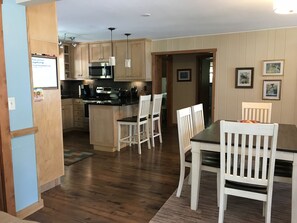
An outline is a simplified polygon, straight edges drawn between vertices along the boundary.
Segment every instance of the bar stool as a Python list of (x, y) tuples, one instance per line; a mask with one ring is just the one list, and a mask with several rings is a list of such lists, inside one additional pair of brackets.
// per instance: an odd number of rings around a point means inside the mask
[[(140, 96), (139, 102), (138, 115), (117, 120), (118, 126), (118, 151), (120, 151), (121, 145), (121, 143), (128, 143), (130, 147), (132, 143), (133, 144), (137, 144), (138, 146), (138, 152), (141, 156), (141, 144), (145, 142), (149, 143), (148, 144), (148, 149), (151, 149), (149, 134), (149, 119), (150, 105), (151, 95), (147, 95), (145, 96)], [(125, 126), (127, 126), (129, 130), (128, 136), (123, 136), (122, 138), (122, 130), (121, 128)]]
[[(153, 101), (150, 114), (150, 125), (151, 133), (152, 147), (155, 147), (154, 138), (159, 136), (159, 140), (161, 144), (162, 142), (161, 123), (160, 119), (161, 115), (162, 98), (163, 94), (154, 94), (153, 97)], [(157, 121), (157, 129), (155, 129), (155, 125)]]

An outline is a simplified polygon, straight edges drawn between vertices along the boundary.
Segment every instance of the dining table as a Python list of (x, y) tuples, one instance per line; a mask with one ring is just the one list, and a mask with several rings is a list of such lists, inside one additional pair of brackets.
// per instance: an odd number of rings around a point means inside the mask
[[(191, 172), (192, 170), (191, 191), (191, 210), (197, 210), (199, 198), (199, 193), (201, 170), (201, 166), (202, 160), (201, 151), (207, 151), (220, 152), (220, 120), (217, 120), (208, 127), (199, 133), (195, 135), (191, 138), (192, 152), (192, 165)], [(291, 206), (291, 223), (297, 223), (297, 129), (296, 125), (288, 124), (279, 124), (279, 129), (278, 134), (276, 155), (276, 159), (281, 160), (292, 161), (287, 163), (289, 164), (292, 163), (292, 188), (291, 195), (292, 193)]]

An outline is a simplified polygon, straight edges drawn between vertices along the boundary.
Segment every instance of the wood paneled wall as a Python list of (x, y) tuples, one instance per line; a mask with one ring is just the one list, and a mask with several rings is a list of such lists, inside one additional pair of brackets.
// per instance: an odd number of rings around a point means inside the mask
[[(297, 55), (297, 28), (287, 28), (285, 29), (280, 29), (218, 35), (171, 39), (158, 40), (152, 41), (152, 52), (160, 52), (186, 50), (215, 48), (217, 49), (215, 87), (215, 104), (214, 119), (234, 119), (236, 120), (241, 118), (241, 101), (273, 102), (272, 118), (272, 122), (297, 124), (297, 65), (296, 61)], [(254, 67), (254, 85), (253, 89), (235, 89), (235, 67)], [(272, 101), (262, 100), (262, 90), (263, 80), (269, 80), (272, 79), (282, 79), (281, 100), (277, 101)], [(275, 60), (279, 59), (285, 59), (284, 76), (273, 76), (267, 77), (262, 75), (262, 68), (263, 60)]]
[[(40, 102), (33, 102), (34, 125), (38, 127), (38, 133), (35, 135), (36, 143), (37, 163), (39, 179), (39, 186), (41, 187), (54, 181), (64, 174), (63, 148), (62, 131), (61, 102), (60, 87), (57, 89), (49, 89), (51, 90), (44, 89), (44, 100)], [(31, 53), (45, 54), (59, 57), (58, 42), (56, 7), (55, 1), (51, 3), (41, 4), (27, 7), (27, 14), (28, 32), (29, 46)]]

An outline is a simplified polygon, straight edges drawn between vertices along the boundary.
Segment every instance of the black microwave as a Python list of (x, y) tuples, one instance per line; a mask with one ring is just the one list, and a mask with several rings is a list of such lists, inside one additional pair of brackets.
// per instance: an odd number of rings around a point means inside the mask
[(89, 64), (89, 76), (90, 78), (101, 79), (113, 79), (113, 77), (114, 67), (109, 65), (109, 63), (107, 62), (94, 62)]

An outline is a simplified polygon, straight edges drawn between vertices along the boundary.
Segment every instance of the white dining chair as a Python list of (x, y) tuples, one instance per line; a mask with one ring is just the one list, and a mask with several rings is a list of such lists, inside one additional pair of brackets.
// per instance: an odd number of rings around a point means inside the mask
[(249, 102), (242, 102), (242, 120), (252, 120), (257, 121), (263, 123), (271, 123), (271, 117), (272, 107), (272, 103), (267, 103)]
[[(141, 144), (145, 142), (147, 142), (148, 146), (148, 149), (151, 149), (149, 133), (149, 119), (150, 105), (151, 95), (146, 95), (144, 96), (140, 96), (139, 100), (138, 115), (117, 120), (118, 126), (118, 151), (120, 151), (121, 147), (121, 143), (125, 143), (129, 144), (130, 147), (132, 143), (138, 145), (138, 153), (141, 154)], [(128, 127), (128, 136), (122, 136), (122, 127), (126, 127), (124, 126)]]
[[(178, 187), (176, 195), (178, 197), (180, 197), (182, 190), (184, 181), (185, 173), (185, 168), (190, 167), (189, 182), (191, 182), (191, 170), (192, 162), (191, 143), (191, 139), (194, 135), (193, 125), (192, 112), (191, 107), (183, 108), (184, 109), (177, 110), (177, 115), (178, 137), (179, 141), (180, 161), (180, 175)], [(215, 154), (215, 156), (213, 156), (207, 152), (202, 153), (202, 164), (201, 169), (204, 170), (218, 173), (220, 165), (219, 158), (220, 160), (219, 154)], [(219, 190), (218, 192), (217, 194), (219, 194)]]
[(189, 107), (178, 110), (177, 111), (177, 116), (178, 138), (179, 143), (180, 159), (180, 174), (178, 187), (176, 195), (178, 197), (180, 197), (183, 186), (185, 174), (185, 168), (187, 167), (191, 168), (191, 160), (188, 159), (191, 154), (191, 142), (190, 140), (193, 136), (193, 131), (192, 116), (191, 109), (192, 108)]
[(220, 141), (221, 163), (220, 197), (219, 214), (218, 222), (221, 223), (224, 221), (224, 211), (226, 208), (228, 195), (232, 195), (256, 200), (263, 201), (263, 212), (265, 215), (265, 222), (270, 223), (271, 219), (271, 210), (273, 186), (274, 169), (278, 130), (278, 124), (254, 124), (235, 122), (229, 122), (222, 120), (220, 123)]
[[(161, 122), (161, 112), (162, 100), (163, 94), (154, 94), (153, 96), (153, 100), (151, 108), (150, 117), (149, 121), (150, 121), (151, 138), (152, 142), (152, 147), (155, 147), (154, 138), (159, 137), (160, 144), (162, 141)], [(155, 128), (155, 127), (157, 123), (157, 128)]]
[[(217, 196), (218, 206), (219, 204), (219, 196), (220, 168), (220, 154), (216, 152), (208, 151), (202, 151), (202, 164), (201, 168), (202, 170), (212, 172), (217, 174)], [(205, 129), (204, 119), (203, 104), (202, 103), (191, 106), (192, 117), (193, 129), (193, 135), (195, 135)]]
[[(245, 120), (255, 120), (264, 123), (271, 123), (272, 105), (272, 103), (264, 103), (246, 102), (242, 102), (242, 119)], [(288, 161), (280, 160), (276, 160), (275, 165), (275, 170), (274, 181), (278, 182), (291, 183), (292, 181), (292, 162)]]

